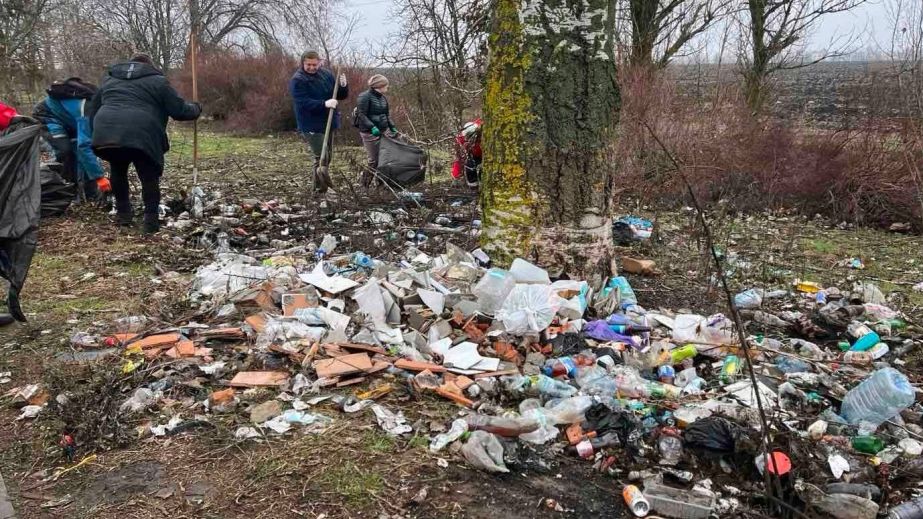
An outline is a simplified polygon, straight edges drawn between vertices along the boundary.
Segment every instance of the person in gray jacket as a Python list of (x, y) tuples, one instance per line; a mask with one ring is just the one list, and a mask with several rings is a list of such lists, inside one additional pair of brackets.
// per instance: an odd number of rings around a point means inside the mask
[(356, 124), (360, 131), (360, 135), (368, 156), (368, 168), (362, 174), (361, 181), (364, 188), (369, 186), (374, 174), (377, 170), (381, 136), (396, 137), (398, 132), (389, 115), (389, 105), (387, 99), (384, 95), (388, 92), (389, 80), (381, 74), (375, 74), (368, 81), (369, 90), (364, 91), (358, 96), (356, 111), (357, 115)]

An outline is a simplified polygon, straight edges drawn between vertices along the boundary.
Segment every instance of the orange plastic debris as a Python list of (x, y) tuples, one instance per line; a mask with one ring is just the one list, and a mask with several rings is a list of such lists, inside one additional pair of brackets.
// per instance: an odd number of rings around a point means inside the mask
[(210, 403), (214, 405), (219, 405), (228, 403), (234, 400), (235, 392), (235, 388), (228, 388), (223, 390), (213, 392), (209, 397)]
[(131, 344), (137, 344), (143, 349), (147, 349), (164, 346), (164, 347), (176, 344), (178, 342), (183, 339), (182, 335), (178, 333), (167, 333), (163, 334), (158, 334), (145, 337), (135, 341), (131, 341)]

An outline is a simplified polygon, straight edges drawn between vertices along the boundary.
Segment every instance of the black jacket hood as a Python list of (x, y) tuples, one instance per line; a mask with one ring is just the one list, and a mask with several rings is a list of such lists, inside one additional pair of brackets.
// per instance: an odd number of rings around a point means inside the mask
[(115, 78), (127, 80), (136, 79), (153, 75), (163, 75), (162, 72), (151, 65), (145, 63), (129, 61), (115, 64), (110, 67), (109, 71), (109, 75)]

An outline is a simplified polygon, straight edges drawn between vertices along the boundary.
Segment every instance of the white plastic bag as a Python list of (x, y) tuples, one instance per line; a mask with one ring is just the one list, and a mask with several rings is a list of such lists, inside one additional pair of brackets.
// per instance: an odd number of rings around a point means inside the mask
[(517, 284), (504, 302), (496, 316), (503, 324), (508, 333), (519, 335), (531, 332), (540, 332), (549, 326), (561, 305), (562, 300), (549, 285), (535, 285)]

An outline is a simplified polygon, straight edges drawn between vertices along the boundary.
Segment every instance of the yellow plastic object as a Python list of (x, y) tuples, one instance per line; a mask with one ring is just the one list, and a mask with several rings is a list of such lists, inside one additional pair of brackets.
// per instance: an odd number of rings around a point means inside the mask
[(800, 292), (814, 294), (820, 291), (822, 287), (818, 283), (809, 281), (796, 281), (796, 289)]

